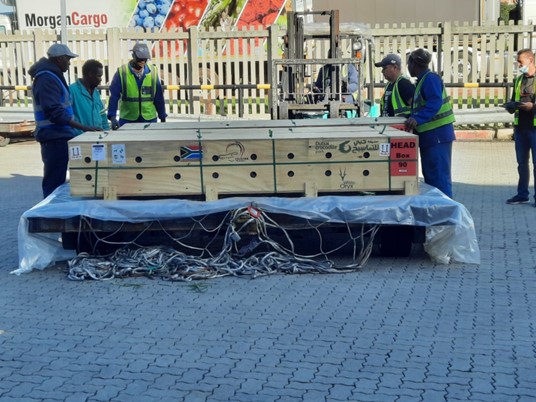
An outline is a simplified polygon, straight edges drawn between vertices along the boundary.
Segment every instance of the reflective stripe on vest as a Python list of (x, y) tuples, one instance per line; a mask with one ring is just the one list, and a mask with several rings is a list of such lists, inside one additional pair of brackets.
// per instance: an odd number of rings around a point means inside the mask
[[(406, 104), (401, 97), (399, 91), (398, 84), (399, 80), (403, 78), (401, 74), (397, 79), (393, 85), (392, 93), (390, 98), (393, 109), (393, 116), (409, 116), (411, 113), (411, 106)], [(380, 102), (381, 110), (384, 110), (384, 96), (381, 96)], [(388, 83), (384, 89), (384, 93), (386, 92), (388, 87), (390, 83)]]
[[(434, 129), (454, 122), (455, 120), (450, 99), (447, 95), (443, 84), (442, 97), (442, 106), (431, 121), (418, 125), (416, 129), (417, 133), (420, 133)], [(423, 77), (418, 84), (416, 90), (412, 107), (412, 110), (417, 111), (421, 110), (425, 107), (426, 102), (421, 95), (421, 89), (422, 85), (430, 71), (428, 71)]]
[[(68, 90), (58, 76), (50, 71), (42, 71), (35, 74), (34, 80), (38, 77), (44, 74), (47, 74), (51, 76), (56, 80), (63, 91), (62, 97), (60, 100), (61, 105), (72, 117), (74, 114), (70, 98), (70, 94)], [(34, 115), (37, 129), (42, 128), (55, 127), (62, 128), (71, 127), (68, 125), (59, 125), (54, 123), (46, 117), (43, 109), (41, 105), (36, 102), (34, 104)]]
[(154, 104), (154, 100), (156, 92), (157, 77), (156, 74), (156, 67), (152, 66), (150, 73), (145, 75), (140, 88), (135, 76), (127, 65), (125, 65), (119, 68), (119, 72), (122, 90), (122, 94), (120, 108), (120, 118), (131, 121), (137, 121), (140, 115), (146, 120), (151, 120), (157, 117), (157, 113)]
[[(522, 81), (524, 74), (522, 74), (517, 77), (516, 77), (514, 85), (514, 100), (518, 102), (521, 100), (521, 89)], [(519, 110), (517, 109), (515, 110), (514, 119), (514, 125), (518, 125), (519, 123)], [(533, 125), (536, 126), (536, 114), (533, 121)], [(536, 77), (534, 80), (535, 94), (536, 92)]]

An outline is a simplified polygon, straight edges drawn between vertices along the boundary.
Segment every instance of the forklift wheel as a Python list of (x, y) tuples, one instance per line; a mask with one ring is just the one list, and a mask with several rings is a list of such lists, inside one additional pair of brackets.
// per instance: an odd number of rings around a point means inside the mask
[(390, 257), (405, 257), (409, 256), (411, 252), (414, 233), (414, 228), (411, 226), (402, 225), (400, 226), (389, 226), (381, 227), (379, 233), (380, 245), (379, 251), (381, 256)]

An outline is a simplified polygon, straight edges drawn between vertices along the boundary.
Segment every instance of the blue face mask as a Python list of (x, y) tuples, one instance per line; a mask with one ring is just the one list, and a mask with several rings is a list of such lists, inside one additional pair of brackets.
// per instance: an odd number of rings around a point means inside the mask
[(529, 67), (527, 66), (523, 66), (519, 68), (519, 72), (522, 74), (524, 74), (528, 73), (529, 69)]

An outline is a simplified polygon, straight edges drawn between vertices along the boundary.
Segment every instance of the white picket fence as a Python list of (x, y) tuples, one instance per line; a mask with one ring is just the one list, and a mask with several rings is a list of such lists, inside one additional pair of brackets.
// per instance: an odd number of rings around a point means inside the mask
[[(272, 59), (281, 59), (284, 31), (274, 26), (266, 30), (238, 31), (207, 31), (191, 28), (186, 32), (145, 32), (138, 30), (116, 28), (90, 31), (68, 30), (66, 44), (81, 57), (72, 60), (68, 79), (73, 82), (81, 73), (81, 66), (89, 58), (99, 59), (106, 67), (102, 85), (107, 86), (117, 68), (129, 60), (133, 44), (138, 41), (146, 42), (153, 50), (152, 64), (158, 67), (162, 81), (166, 87), (165, 96), (169, 112), (192, 115), (212, 115), (241, 116), (251, 118), (270, 118), (269, 88), (272, 74)], [(404, 60), (414, 48), (423, 47), (433, 52), (434, 58), (433, 68), (440, 71), (457, 108), (478, 107), (500, 104), (508, 97), (515, 74), (517, 49), (532, 47), (533, 25), (514, 25), (482, 26), (466, 24), (446, 23), (441, 25), (377, 26), (371, 29), (376, 54), (367, 56), (379, 61), (386, 53), (399, 53)], [(47, 30), (35, 30), (30, 32), (0, 34), (0, 83), (4, 105), (18, 106), (31, 104), (31, 92), (26, 87), (32, 84), (26, 70), (46, 53), (46, 49), (59, 39), (59, 33)], [(324, 58), (327, 48), (325, 44), (316, 43), (307, 47), (307, 58)], [(372, 77), (366, 79), (375, 83), (374, 98), (379, 99), (383, 85), (380, 69), (375, 69)], [(102, 97), (106, 100), (108, 96), (106, 89), (101, 90)], [(310, 71), (310, 79), (314, 79), (317, 71)], [(342, 43), (344, 49), (350, 44)], [(240, 89), (246, 83), (249, 87)]]

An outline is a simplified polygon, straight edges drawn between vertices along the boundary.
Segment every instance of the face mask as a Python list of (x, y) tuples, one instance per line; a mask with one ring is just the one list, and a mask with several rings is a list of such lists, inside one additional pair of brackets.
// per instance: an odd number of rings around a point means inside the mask
[(524, 74), (528, 73), (529, 69), (529, 67), (527, 66), (523, 66), (519, 68), (519, 72), (523, 74)]

